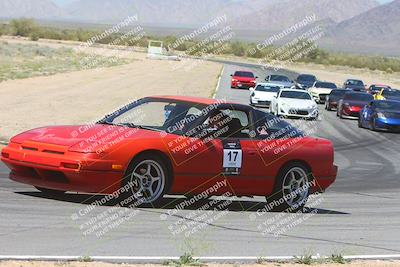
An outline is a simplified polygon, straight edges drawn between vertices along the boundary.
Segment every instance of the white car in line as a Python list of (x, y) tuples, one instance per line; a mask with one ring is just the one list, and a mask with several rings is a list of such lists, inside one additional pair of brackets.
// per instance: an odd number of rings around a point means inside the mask
[(317, 103), (324, 104), (326, 100), (328, 95), (330, 94), (333, 89), (337, 89), (337, 88), (336, 84), (330, 82), (326, 82), (316, 81), (313, 86), (310, 88), (308, 90), (311, 95)]
[(251, 95), (250, 96), (250, 105), (255, 106), (265, 107), (269, 107), (272, 100), (277, 94), (281, 88), (282, 87), (273, 84), (267, 83), (258, 83), (255, 88), (250, 88)]
[(304, 90), (294, 89), (281, 89), (277, 95), (273, 99), (270, 106), (270, 112), (276, 115), (276, 116), (293, 117), (311, 119), (317, 119), (319, 115), (319, 111), (317, 103), (313, 99), (309, 92)]

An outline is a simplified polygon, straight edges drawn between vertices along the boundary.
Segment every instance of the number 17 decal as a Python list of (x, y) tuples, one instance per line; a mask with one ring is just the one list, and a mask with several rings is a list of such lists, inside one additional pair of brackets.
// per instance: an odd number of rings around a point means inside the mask
[(223, 166), (223, 168), (241, 168), (242, 164), (242, 150), (240, 149), (224, 149)]

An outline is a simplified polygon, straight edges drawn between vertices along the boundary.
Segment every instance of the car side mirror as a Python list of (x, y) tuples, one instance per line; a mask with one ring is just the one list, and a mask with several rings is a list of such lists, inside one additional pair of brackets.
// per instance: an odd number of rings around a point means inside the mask
[(276, 98), (279, 96), (275, 95), (272, 97)]
[(260, 77), (256, 76), (255, 76), (256, 79)]
[(231, 77), (233, 77), (233, 74), (230, 74)]
[(255, 88), (254, 87), (251, 87), (250, 86), (249, 91), (254, 92), (255, 90)]

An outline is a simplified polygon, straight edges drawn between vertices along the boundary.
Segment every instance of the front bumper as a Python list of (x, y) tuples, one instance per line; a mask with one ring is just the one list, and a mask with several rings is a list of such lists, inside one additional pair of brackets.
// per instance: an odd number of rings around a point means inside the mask
[(316, 119), (319, 115), (319, 113), (318, 109), (288, 109), (286, 110), (281, 108), (278, 113), (278, 115), (285, 116), (285, 117), (304, 118)]
[(342, 111), (342, 115), (345, 117), (358, 118), (360, 116), (360, 112), (362, 108), (356, 107), (353, 107), (349, 108), (343, 108)]
[(270, 107), (271, 101), (258, 99), (252, 98), (251, 99), (251, 104), (255, 106), (266, 107)]
[(256, 83), (254, 82), (242, 82), (238, 81), (234, 82), (232, 80), (231, 85), (231, 87), (234, 88), (245, 88), (247, 89), (251, 87), (255, 87)]
[(381, 118), (377, 118), (375, 121), (375, 126), (377, 129), (391, 131), (396, 132), (400, 132), (400, 119), (392, 119), (384, 118), (386, 119)]
[(69, 191), (89, 193), (100, 193), (109, 194), (114, 192), (120, 188), (123, 175), (123, 170), (112, 170), (113, 161), (99, 157), (95, 158), (93, 154), (89, 154), (74, 152), (67, 152), (60, 154), (47, 153), (43, 150), (35, 151), (24, 149), (20, 144), (12, 143), (1, 151), (1, 160), (9, 167), (11, 171), (9, 176), (11, 180), (22, 183), (34, 186), (63, 191)]

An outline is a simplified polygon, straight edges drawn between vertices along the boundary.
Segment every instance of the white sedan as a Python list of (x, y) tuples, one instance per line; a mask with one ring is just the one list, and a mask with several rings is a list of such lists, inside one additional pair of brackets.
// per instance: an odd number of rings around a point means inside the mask
[(278, 116), (293, 117), (312, 119), (318, 118), (319, 112), (317, 103), (313, 99), (311, 95), (307, 91), (295, 89), (283, 89), (279, 91), (278, 95), (273, 98), (270, 108), (270, 112)]
[(337, 89), (337, 86), (333, 83), (328, 82), (324, 82), (316, 81), (313, 86), (310, 88), (308, 90), (314, 99), (317, 103), (324, 104), (326, 100), (328, 95), (330, 94), (333, 89)]
[(255, 88), (250, 88), (251, 93), (250, 98), (250, 105), (255, 106), (265, 107), (269, 107), (272, 100), (277, 94), (281, 88), (282, 87), (273, 84), (267, 83), (258, 83)]

